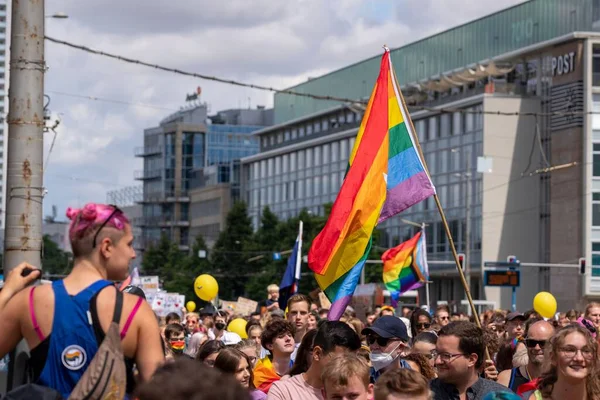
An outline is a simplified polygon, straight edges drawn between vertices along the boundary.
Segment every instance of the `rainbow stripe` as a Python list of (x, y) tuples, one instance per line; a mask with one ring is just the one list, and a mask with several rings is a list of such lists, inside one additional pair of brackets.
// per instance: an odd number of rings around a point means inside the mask
[(388, 250), (382, 256), (382, 260), (384, 264), (383, 271), (383, 281), (387, 289), (393, 292), (403, 293), (407, 291), (416, 289), (424, 285), (429, 278), (426, 251), (426, 245), (425, 232), (421, 231), (412, 238), (396, 247)]
[(268, 393), (273, 383), (281, 379), (281, 378), (275, 371), (271, 361), (269, 357), (266, 357), (258, 361), (253, 371), (253, 375), (254, 377), (253, 381), (255, 388), (265, 393)]
[(367, 107), (350, 157), (348, 170), (325, 227), (314, 240), (308, 255), (309, 267), (314, 271), (317, 282), (332, 303), (329, 319), (338, 320), (351, 298), (370, 250), (372, 232), (378, 223), (435, 194), (435, 189), (426, 171), (424, 164), (415, 148), (415, 137), (409, 115), (403, 104), (393, 71), (389, 52), (387, 48), (381, 60), (380, 72)]

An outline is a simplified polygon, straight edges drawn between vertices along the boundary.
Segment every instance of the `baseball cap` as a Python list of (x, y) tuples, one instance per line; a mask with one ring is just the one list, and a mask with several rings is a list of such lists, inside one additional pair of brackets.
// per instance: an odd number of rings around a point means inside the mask
[(145, 301), (146, 297), (144, 291), (140, 288), (136, 286), (131, 285), (127, 285), (123, 290), (123, 292), (135, 295), (140, 297), (144, 299)]
[(285, 314), (283, 310), (279, 309), (275, 309), (269, 313), (271, 313), (271, 316), (274, 316), (284, 318), (285, 316)]
[(506, 318), (507, 321), (511, 321), (518, 318), (525, 320), (526, 319), (523, 313), (517, 312), (512, 312), (508, 314)]
[(384, 316), (377, 319), (372, 326), (364, 329), (360, 334), (366, 335), (374, 333), (383, 338), (389, 339), (392, 338), (398, 338), (404, 341), (408, 341), (409, 338), (406, 325), (398, 318), (393, 316)]
[(229, 331), (224, 333), (222, 340), (225, 346), (230, 346), (238, 344), (242, 340), (240, 336), (238, 334)]
[(213, 316), (216, 314), (216, 310), (214, 306), (212, 304), (208, 304), (208, 305), (202, 308), (199, 313), (201, 315), (208, 315)]

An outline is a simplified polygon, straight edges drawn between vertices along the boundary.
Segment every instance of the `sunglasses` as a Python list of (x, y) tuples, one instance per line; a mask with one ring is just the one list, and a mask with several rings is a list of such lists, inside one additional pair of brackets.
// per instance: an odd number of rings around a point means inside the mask
[(417, 328), (422, 329), (426, 329), (430, 328), (431, 324), (429, 323), (419, 323), (418, 325), (417, 323)]
[(535, 348), (537, 344), (538, 345), (543, 349), (545, 346), (547, 342), (546, 340), (539, 340), (529, 339), (525, 339), (525, 341), (526, 347), (531, 348)]
[(102, 229), (106, 226), (109, 221), (119, 212), (123, 213), (122, 212), (116, 205), (111, 205), (109, 206), (114, 208), (113, 211), (105, 221), (104, 221), (96, 232), (93, 239), (93, 248), (95, 248), (97, 244), (97, 238)]
[(381, 337), (379, 336), (371, 335), (366, 338), (368, 344), (371, 345), (376, 342), (380, 347), (384, 347), (388, 344), (391, 339)]

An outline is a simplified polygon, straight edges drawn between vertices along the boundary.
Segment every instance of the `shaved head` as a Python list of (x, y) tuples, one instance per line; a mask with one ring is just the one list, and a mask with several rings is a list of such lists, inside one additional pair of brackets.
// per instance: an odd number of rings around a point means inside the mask
[(529, 328), (527, 337), (543, 339), (548, 339), (554, 334), (555, 330), (554, 326), (548, 322), (543, 320), (533, 323)]

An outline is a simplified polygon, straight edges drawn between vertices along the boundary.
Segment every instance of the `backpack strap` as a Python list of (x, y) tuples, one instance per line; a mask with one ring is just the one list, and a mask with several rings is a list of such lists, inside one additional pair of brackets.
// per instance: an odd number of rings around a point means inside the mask
[(113, 316), (113, 322), (119, 325), (121, 317), (123, 304), (123, 296), (122, 292), (115, 287), (116, 293), (115, 306)]

